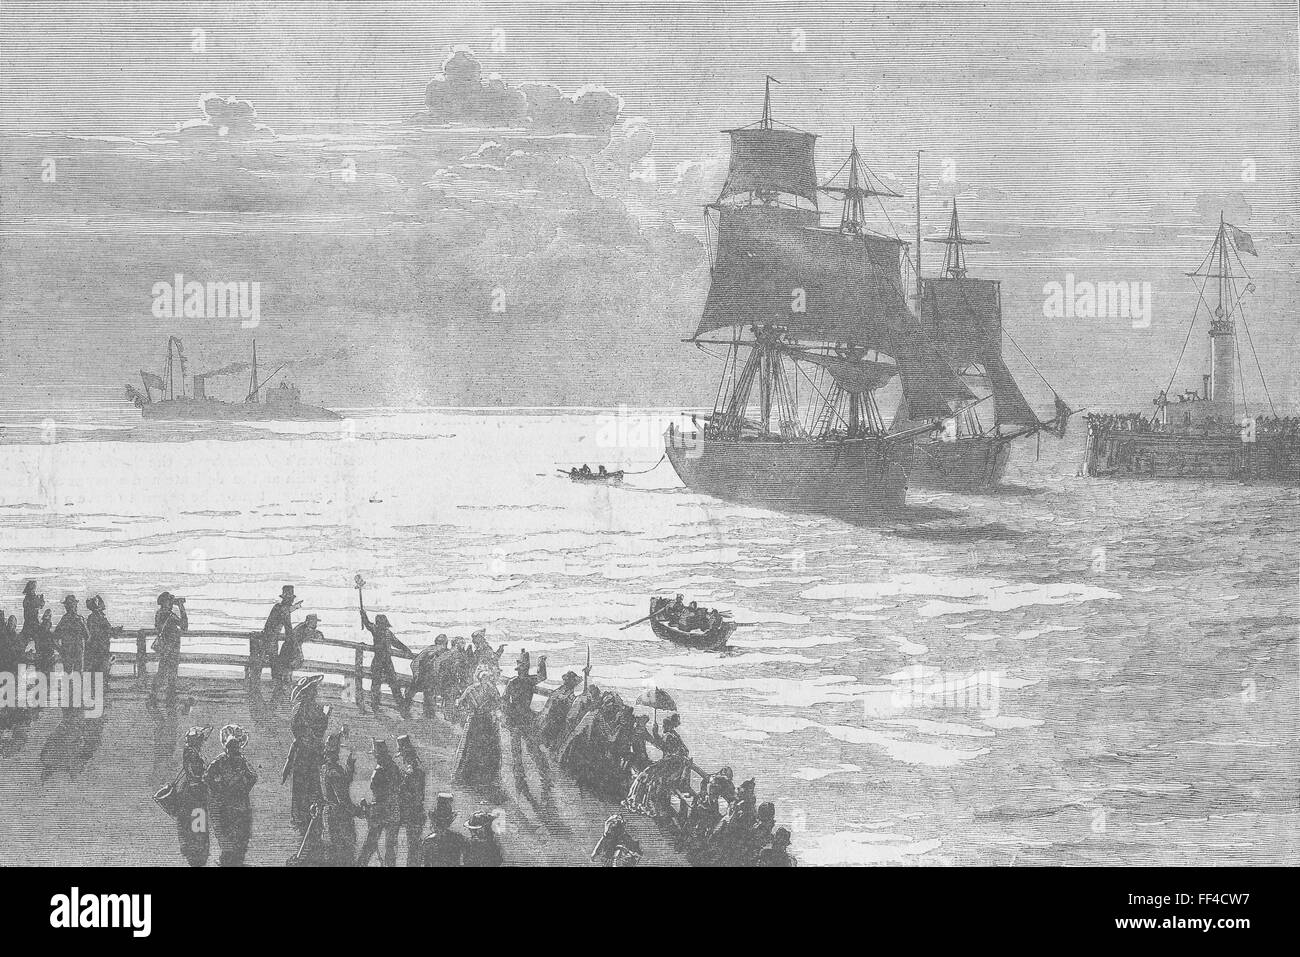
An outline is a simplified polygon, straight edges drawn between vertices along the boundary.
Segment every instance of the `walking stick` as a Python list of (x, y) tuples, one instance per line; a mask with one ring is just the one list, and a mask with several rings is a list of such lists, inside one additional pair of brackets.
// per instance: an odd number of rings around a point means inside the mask
[(321, 804), (315, 804), (312, 809), (312, 814), (297, 852), (286, 862), (287, 866), (300, 866), (306, 863), (304, 856), (305, 849), (313, 828), (321, 816)]

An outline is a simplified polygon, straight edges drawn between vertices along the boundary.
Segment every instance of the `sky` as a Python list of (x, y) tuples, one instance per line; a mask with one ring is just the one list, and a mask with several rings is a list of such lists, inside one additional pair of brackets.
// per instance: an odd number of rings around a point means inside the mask
[[(916, 151), (921, 155), (922, 232), (941, 233), (956, 199), (966, 232), (989, 243), (971, 250), (971, 273), (1001, 280), (1010, 363), (1038, 403), (1057, 390), (1075, 406), (1147, 408), (1188, 341), (1179, 384), (1200, 386), (1205, 324), (1186, 337), (1198, 296), (1190, 278), (1223, 215), (1255, 239), (1245, 375), (1248, 400), (1263, 398), (1255, 355), (1277, 406), (1300, 404), (1300, 371), (1296, 371), (1300, 174), (1296, 6), (1292, 3), (760, 4), (6, 3), (0, 6), (0, 403), (12, 407), (124, 402), (122, 384), (161, 366), (169, 335), (183, 339), (193, 373), (244, 360), (255, 335), (262, 362), (283, 363), (307, 399), (339, 405), (701, 405), (712, 401), (718, 363), (680, 340), (695, 328), (709, 276), (702, 207), (715, 197), (727, 166), (725, 130), (758, 118), (764, 74), (772, 74), (775, 117), (818, 134), (818, 167), (827, 178), (840, 166), (853, 130), (875, 176), (904, 195), (873, 210), (873, 227), (912, 241)], [(254, 330), (229, 317), (159, 317), (154, 289), (179, 274), (187, 280), (258, 283), (261, 310)], [(1044, 316), (1045, 285), (1073, 281), (1150, 283), (1153, 308), (1147, 328), (1122, 317)], [(210, 379), (209, 391), (236, 395), (243, 376)]]

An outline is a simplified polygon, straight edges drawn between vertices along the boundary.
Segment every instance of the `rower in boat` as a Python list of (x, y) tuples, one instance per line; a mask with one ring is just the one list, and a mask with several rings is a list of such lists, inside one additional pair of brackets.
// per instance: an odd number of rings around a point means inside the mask
[(651, 599), (650, 614), (626, 625), (623, 629), (648, 621), (657, 636), (688, 646), (710, 650), (721, 649), (736, 627), (736, 623), (730, 620), (728, 615), (715, 609), (701, 608), (695, 600), (685, 605), (682, 595), (678, 595), (674, 600), (655, 596)]
[(620, 484), (625, 474), (622, 470), (609, 471), (604, 465), (598, 466), (597, 470), (593, 471), (590, 466), (584, 463), (580, 468), (558, 469), (563, 474), (567, 474), (573, 482), (588, 482), (606, 484)]

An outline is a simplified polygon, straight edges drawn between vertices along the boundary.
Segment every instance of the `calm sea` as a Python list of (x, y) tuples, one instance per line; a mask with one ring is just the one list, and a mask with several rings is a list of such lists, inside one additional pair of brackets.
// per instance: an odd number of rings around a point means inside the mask
[[(979, 497), (913, 489), (908, 513), (874, 528), (719, 503), (684, 490), (660, 453), (670, 412), (356, 410), (343, 423), (197, 426), (146, 423), (121, 411), (85, 410), (0, 415), (0, 580), (9, 582), (0, 607), (17, 612), (23, 579), (38, 577), (48, 598), (101, 592), (114, 622), (136, 627), (150, 622), (158, 590), (186, 595), (193, 628), (258, 628), (283, 583), (292, 583), (328, 636), (359, 639), (353, 575), (366, 577), (368, 608), (386, 611), (408, 645), (485, 626), (496, 640), (547, 658), (553, 676), (591, 660), (593, 680), (630, 698), (653, 684), (676, 700), (695, 761), (757, 779), (758, 800), (774, 800), (802, 863), (1027, 864), (1285, 863), (1298, 857), (1297, 490), (1236, 485), (1123, 483), (1077, 478), (1083, 436), (1018, 444), (1003, 490)], [(731, 610), (740, 624), (730, 654), (691, 653), (623, 624), (645, 614), (649, 595), (674, 592)], [(616, 488), (573, 485), (555, 469), (584, 462), (645, 471)]]

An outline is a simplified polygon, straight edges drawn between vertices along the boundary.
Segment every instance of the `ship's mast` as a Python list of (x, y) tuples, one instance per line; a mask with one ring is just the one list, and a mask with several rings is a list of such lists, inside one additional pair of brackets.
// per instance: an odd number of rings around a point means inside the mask
[(253, 402), (257, 401), (259, 387), (257, 367), (256, 340), (254, 339), (252, 343), (252, 354), (251, 369), (250, 386), (246, 401)]
[(985, 245), (986, 241), (968, 239), (961, 234), (957, 204), (955, 197), (947, 235), (927, 240), (927, 241), (945, 245), (946, 247), (941, 275), (948, 278), (966, 278), (967, 272), (966, 260), (963, 247), (971, 245)]
[(916, 156), (915, 228), (915, 261), (914, 265), (915, 275), (915, 305), (918, 316), (921, 313), (923, 292), (921, 264), (922, 260), (921, 215), (921, 155), (923, 151), (918, 148)]
[(856, 144), (856, 127), (852, 132), (850, 154), (840, 171), (847, 169), (847, 184), (839, 187), (829, 185), (821, 187), (824, 192), (842, 196), (843, 202), (840, 228), (845, 234), (860, 235), (866, 232), (866, 199), (870, 197), (899, 197), (898, 193), (873, 183), (869, 172), (862, 160)]

